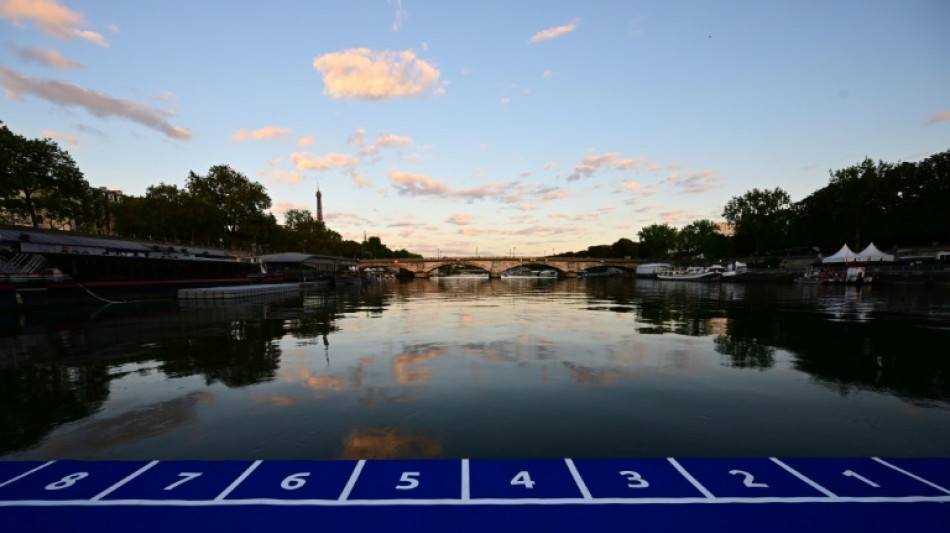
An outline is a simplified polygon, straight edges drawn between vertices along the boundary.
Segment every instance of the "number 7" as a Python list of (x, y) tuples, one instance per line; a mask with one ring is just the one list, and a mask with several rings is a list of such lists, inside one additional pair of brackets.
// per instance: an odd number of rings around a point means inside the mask
[(202, 475), (202, 473), (186, 472), (182, 472), (178, 474), (181, 479), (167, 486), (163, 490), (169, 491), (175, 488), (186, 482), (196, 478)]

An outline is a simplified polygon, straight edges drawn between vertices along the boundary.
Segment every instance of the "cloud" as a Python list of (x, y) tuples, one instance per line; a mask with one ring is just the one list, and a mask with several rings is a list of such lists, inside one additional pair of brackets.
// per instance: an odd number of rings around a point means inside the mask
[(268, 162), (270, 165), (275, 167), (280, 165), (284, 158), (282, 157), (277, 157), (272, 159), (268, 159)]
[(80, 138), (76, 136), (65, 134), (50, 130), (45, 130), (40, 133), (45, 137), (64, 142), (72, 147), (77, 148)]
[(275, 204), (268, 210), (273, 214), (277, 215), (285, 213), (291, 209), (304, 210), (311, 210), (312, 206), (304, 204), (298, 204), (282, 201)]
[(269, 170), (263, 170), (259, 171), (259, 175), (268, 179), (267, 185), (269, 186), (277, 184), (290, 185), (302, 182), (305, 176), (302, 174), (295, 171), (288, 172), (278, 169), (271, 169)]
[(935, 112), (930, 118), (929, 123), (935, 123), (939, 122), (950, 121), (950, 110), (944, 110), (946, 111)]
[(408, 13), (405, 9), (402, 4), (402, 0), (395, 0), (395, 19), (392, 25), (392, 30), (397, 33), (401, 28), (405, 20), (409, 19)]
[(292, 164), (300, 170), (313, 170), (322, 171), (330, 168), (347, 167), (353, 168), (358, 162), (355, 158), (344, 154), (331, 153), (324, 156), (316, 156), (308, 152), (293, 152), (290, 157)]
[(540, 31), (534, 34), (527, 42), (531, 44), (555, 38), (574, 31), (579, 23), (579, 19), (575, 17), (569, 24), (555, 27)]
[(472, 216), (463, 214), (456, 214), (445, 220), (445, 222), (456, 225), (462, 226), (471, 224), (473, 219)]
[(634, 170), (645, 165), (647, 170), (653, 170), (657, 167), (643, 158), (632, 159), (628, 158), (623, 158), (619, 152), (609, 152), (602, 155), (587, 156), (578, 164), (574, 166), (574, 171), (567, 177), (568, 181), (572, 181), (593, 176), (596, 173), (603, 168), (612, 168), (618, 170)]
[(362, 128), (357, 128), (354, 133), (347, 138), (346, 143), (352, 145), (361, 146), (365, 144), (365, 130)]
[(670, 174), (667, 178), (667, 182), (682, 190), (683, 193), (700, 193), (715, 189), (721, 186), (719, 183), (722, 179), (717, 170), (704, 170), (699, 172), (692, 172), (676, 173)]
[(451, 192), (448, 186), (443, 182), (424, 175), (401, 172), (389, 172), (388, 176), (394, 187), (400, 195), (407, 196), (448, 196)]
[(231, 140), (235, 142), (242, 142), (249, 139), (258, 140), (266, 140), (285, 137), (291, 132), (291, 129), (287, 127), (269, 126), (253, 131), (241, 130), (235, 133), (231, 136)]
[(553, 72), (549, 70), (545, 70), (542, 74), (542, 76), (544, 79), (548, 79), (552, 78), (554, 74)]
[(84, 68), (82, 64), (68, 59), (61, 55), (58, 51), (49, 49), (29, 48), (14, 47), (13, 48), (20, 59), (25, 62), (39, 64), (49, 68), (62, 69)]
[(75, 39), (85, 40), (103, 47), (109, 46), (102, 36), (96, 32), (78, 29), (85, 23), (83, 15), (59, 4), (56, 0), (5, 0), (0, 2), (0, 19), (6, 19), (19, 26), (22, 21), (32, 21), (43, 31), (58, 38), (66, 40)]
[(30, 94), (58, 105), (82, 107), (97, 117), (117, 116), (140, 124), (151, 129), (158, 131), (172, 139), (190, 139), (193, 133), (186, 129), (173, 126), (165, 119), (170, 113), (156, 110), (136, 101), (117, 99), (103, 93), (93, 91), (71, 84), (59, 81), (35, 79), (4, 67), (0, 66), (0, 82), (6, 90), (8, 97), (15, 98), (21, 93)]
[(312, 66), (322, 74), (325, 87), (323, 93), (337, 99), (349, 99), (354, 98), (368, 100), (403, 98), (421, 95), (428, 91), (439, 93), (444, 92), (439, 84), (440, 72), (437, 67), (417, 57), (413, 51), (374, 51), (367, 48), (355, 48), (339, 52), (329, 53), (315, 58)]
[(384, 147), (407, 146), (412, 145), (413, 141), (411, 138), (405, 136), (391, 135), (393, 134), (384, 135), (380, 134), (377, 138), (374, 144), (377, 147)]
[(347, 143), (361, 145), (359, 152), (360, 156), (374, 155), (378, 152), (380, 148), (391, 147), (398, 147), (411, 146), (414, 141), (409, 137), (390, 134), (379, 134), (373, 143), (369, 146), (365, 146), (365, 136), (363, 130), (359, 129), (356, 134), (349, 136)]
[(316, 142), (316, 138), (311, 136), (312, 137), (305, 137), (301, 138), (294, 142), (294, 145), (300, 147), (305, 147), (314, 145)]
[(543, 168), (544, 170), (548, 170), (552, 169), (555, 165), (556, 164), (552, 161), (550, 162), (548, 162), (544, 163)]
[(360, 177), (356, 172), (352, 172), (351, 176), (354, 183), (357, 187), (364, 188), (372, 187), (374, 182), (365, 180)]

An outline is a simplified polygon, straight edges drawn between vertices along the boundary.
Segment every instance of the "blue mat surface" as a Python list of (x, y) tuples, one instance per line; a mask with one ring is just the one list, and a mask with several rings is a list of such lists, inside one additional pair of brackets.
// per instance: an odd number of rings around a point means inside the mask
[(505, 530), (574, 531), (581, 529), (745, 531), (839, 531), (950, 530), (950, 458), (737, 458), (733, 459), (651, 458), (645, 459), (406, 460), (332, 461), (103, 461), (0, 462), (0, 522), (4, 531), (153, 531), (184, 530), (263, 531), (297, 528), (357, 531), (386, 530), (466, 531)]

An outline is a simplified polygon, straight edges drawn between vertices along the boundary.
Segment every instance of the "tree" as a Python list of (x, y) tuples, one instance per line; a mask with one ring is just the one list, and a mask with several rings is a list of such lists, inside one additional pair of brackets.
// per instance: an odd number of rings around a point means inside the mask
[(88, 185), (70, 155), (50, 139), (28, 139), (14, 133), (4, 125), (0, 127), (0, 194), (3, 210), (11, 221), (28, 220), (33, 227), (39, 227), (41, 217), (45, 217), (52, 228), (53, 221), (70, 221), (76, 213), (79, 202)]
[(778, 187), (773, 190), (760, 190), (756, 188), (730, 200), (724, 208), (723, 216), (735, 229), (735, 238), (746, 251), (753, 251), (756, 255), (770, 248), (784, 245), (790, 216), (790, 198), (787, 192)]
[(256, 182), (252, 182), (242, 174), (227, 165), (218, 165), (210, 168), (206, 176), (201, 176), (193, 172), (189, 172), (186, 188), (190, 195), (206, 206), (212, 208), (216, 215), (216, 222), (226, 233), (233, 248), (243, 230), (245, 238), (253, 239), (253, 229), (244, 225), (252, 218), (263, 215), (263, 212), (271, 206), (271, 200), (262, 185)]
[(710, 219), (697, 220), (679, 230), (679, 250), (689, 255), (696, 255), (700, 254), (708, 258), (718, 258), (722, 256), (724, 247), (724, 236), (719, 233), (719, 226)]
[(651, 258), (664, 258), (668, 256), (670, 251), (676, 248), (678, 233), (676, 229), (667, 224), (653, 224), (643, 228), (637, 233), (640, 241), (640, 253), (642, 257)]

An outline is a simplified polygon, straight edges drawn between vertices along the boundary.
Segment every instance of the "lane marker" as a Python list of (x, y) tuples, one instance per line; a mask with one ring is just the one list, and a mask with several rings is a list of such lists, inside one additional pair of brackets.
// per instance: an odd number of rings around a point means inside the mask
[(30, 475), (56, 462), (55, 460), (53, 461), (49, 461), (30, 470), (5, 482), (0, 483), (0, 488), (1, 488)]
[(160, 462), (157, 459), (150, 462), (124, 478), (117, 483), (108, 488), (97, 495), (90, 499), (90, 501), (98, 501), (141, 474)]
[(508, 506), (523, 505), (682, 505), (775, 504), (826, 504), (832, 506), (838, 503), (950, 503), (950, 496), (847, 497), (830, 498), (822, 496), (796, 497), (722, 497), (712, 498), (700, 497), (620, 498), (612, 497), (587, 500), (580, 498), (482, 498), (465, 501), (458, 499), (383, 499), (349, 500), (345, 501), (316, 499), (286, 500), (263, 498), (224, 500), (148, 500), (144, 499), (88, 500), (40, 500), (0, 501), (0, 508), (6, 507), (113, 506), (186, 507), (217, 507), (262, 505), (312, 507), (385, 506), (450, 506), (495, 505)]
[(359, 460), (356, 465), (347, 483), (338, 499), (339, 502), (347, 501), (350, 494), (367, 460)]
[(576, 484), (582, 495), (584, 500), (592, 500), (593, 498), (575, 465), (571, 458), (565, 458), (564, 460)]
[(464, 502), (470, 500), (470, 470), (469, 459), (463, 458), (461, 461), (461, 498)]
[(253, 463), (236, 479), (221, 493), (215, 498), (215, 501), (221, 501), (242, 483), (263, 461), (262, 460), (258, 460)]
[(668, 457), (667, 459), (670, 464), (683, 476), (698, 490), (707, 498), (713, 499), (716, 497), (709, 491), (690, 474), (672, 457)]
[(837, 498), (837, 495), (826, 489), (822, 486), (805, 476), (788, 465), (777, 458), (773, 457), (769, 459), (787, 471), (813, 488), (831, 498)]
[(936, 484), (920, 477), (886, 461), (877, 457), (872, 457), (872, 459), (886, 466), (912, 478), (926, 484), (947, 494), (950, 494), (950, 490)]

